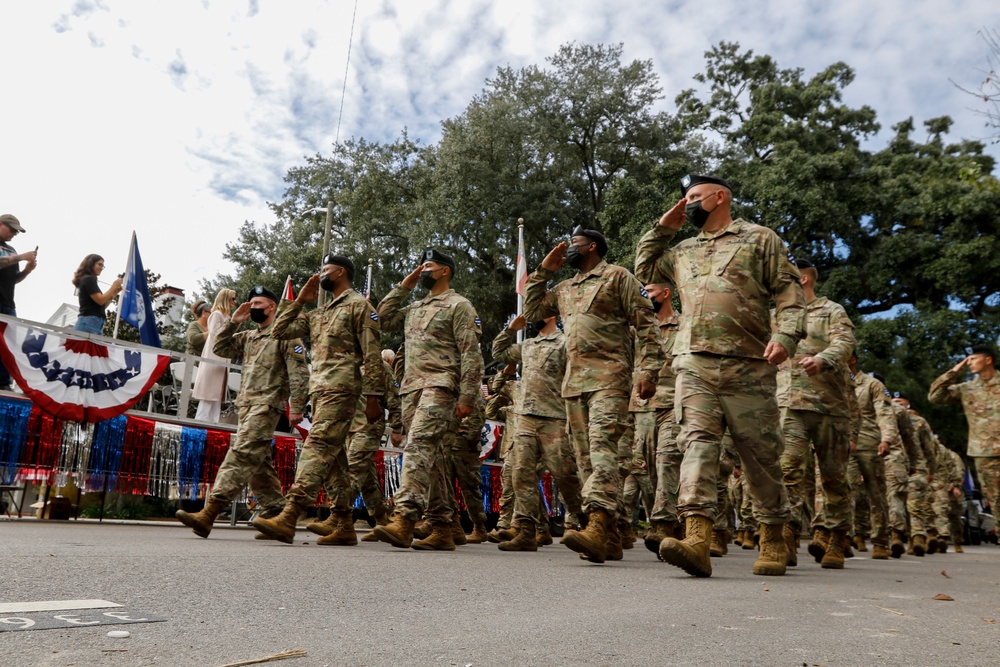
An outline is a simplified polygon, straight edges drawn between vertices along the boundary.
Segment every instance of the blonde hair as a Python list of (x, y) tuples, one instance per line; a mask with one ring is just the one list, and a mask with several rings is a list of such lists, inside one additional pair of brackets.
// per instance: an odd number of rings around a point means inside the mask
[(224, 316), (229, 316), (233, 310), (236, 294), (234, 290), (230, 289), (221, 289), (217, 295), (213, 304), (212, 312), (221, 312)]

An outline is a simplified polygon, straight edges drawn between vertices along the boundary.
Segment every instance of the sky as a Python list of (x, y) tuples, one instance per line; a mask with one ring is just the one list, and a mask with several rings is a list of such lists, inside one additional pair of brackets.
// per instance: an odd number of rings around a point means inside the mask
[[(16, 214), (26, 231), (11, 243), (20, 252), (39, 247), (38, 268), (16, 288), (18, 316), (45, 322), (62, 303), (76, 303), (70, 276), (86, 254), (99, 253), (106, 258), (105, 279), (123, 271), (133, 230), (145, 265), (192, 298), (201, 279), (234, 270), (221, 254), (246, 220), (267, 225), (275, 220), (267, 204), (282, 199), (285, 172), (316, 153), (327, 153), (338, 136), (390, 142), (404, 129), (426, 144), (438, 141), (441, 121), (459, 115), (498, 67), (540, 65), (565, 42), (623, 43), (626, 60), (651, 59), (666, 95), (659, 107), (670, 112), (677, 92), (698, 85), (691, 77), (704, 65), (704, 52), (723, 39), (774, 57), (781, 68), (802, 68), (807, 77), (840, 60), (857, 72), (843, 99), (852, 106), (871, 105), (884, 128), (870, 147), (881, 148), (895, 123), (912, 116), (921, 130), (923, 120), (949, 114), (955, 121), (951, 138), (988, 138), (976, 99), (959, 91), (952, 81), (975, 88), (987, 63), (988, 50), (977, 31), (1000, 28), (1000, 8), (989, 0), (942, 3), (925, 0), (757, 0), (676, 1), (512, 0), (337, 0), (172, 0), (168, 3), (131, 0), (4, 0), (0, 10), (0, 213)], [(997, 143), (988, 152), (1000, 158)]]

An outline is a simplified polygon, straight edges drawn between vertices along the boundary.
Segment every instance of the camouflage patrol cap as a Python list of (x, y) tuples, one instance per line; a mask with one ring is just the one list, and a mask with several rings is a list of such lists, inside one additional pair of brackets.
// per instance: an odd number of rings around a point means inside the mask
[(682, 196), (686, 196), (687, 191), (693, 186), (707, 183), (719, 185), (725, 187), (732, 193), (733, 189), (729, 182), (722, 178), (709, 175), (689, 174), (680, 179), (681, 191)]
[(249, 301), (255, 297), (261, 296), (269, 299), (277, 303), (279, 302), (278, 297), (272, 292), (265, 287), (258, 285), (251, 289), (248, 294), (246, 301)]
[(607, 254), (608, 246), (606, 239), (598, 230), (586, 229), (579, 225), (571, 232), (571, 236), (583, 236), (590, 239), (597, 244), (598, 253), (602, 258)]
[(353, 262), (348, 258), (344, 256), (335, 255), (331, 253), (326, 256), (323, 260), (323, 266), (328, 264), (333, 265), (340, 266), (346, 269), (349, 280), (353, 280), (355, 269)]
[(11, 214), (0, 215), (0, 222), (6, 225), (12, 229), (20, 233), (24, 233), (25, 231), (16, 217)]
[(453, 260), (450, 256), (446, 255), (435, 249), (429, 248), (424, 252), (423, 259), (425, 261), (432, 261), (438, 264), (449, 267), (453, 276), (455, 272), (455, 265)]

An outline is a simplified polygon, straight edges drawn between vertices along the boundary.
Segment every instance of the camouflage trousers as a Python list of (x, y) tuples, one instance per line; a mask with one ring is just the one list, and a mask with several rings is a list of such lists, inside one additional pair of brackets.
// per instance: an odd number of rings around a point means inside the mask
[(735, 523), (733, 507), (731, 500), (730, 487), (729, 483), (735, 466), (735, 457), (723, 448), (719, 464), (719, 473), (717, 481), (717, 512), (713, 529), (716, 530), (731, 531), (735, 530)]
[(631, 443), (632, 456), (627, 470), (623, 473), (620, 465), (620, 474), (623, 474), (622, 496), (626, 515), (629, 519), (633, 518), (640, 501), (647, 518), (651, 516), (655, 497), (656, 480), (654, 463), (655, 459), (656, 433), (656, 423), (655, 412), (637, 412), (632, 414)]
[(964, 500), (964, 494), (957, 498), (945, 485), (934, 481), (934, 499), (932, 506), (935, 516), (935, 521), (934, 525), (940, 537), (945, 538), (954, 537), (956, 544), (962, 544), (964, 531), (962, 520)]
[(819, 470), (819, 482), (825, 496), (824, 527), (830, 530), (843, 530), (849, 533), (852, 528), (851, 489), (847, 480), (847, 466), (850, 444), (850, 419), (846, 417), (836, 417), (811, 411), (782, 408), (782, 424), (785, 446), (781, 459), (781, 465), (792, 513), (792, 521), (798, 529), (808, 524), (805, 508), (805, 477), (815, 477), (814, 467), (809, 465), (807, 453), (811, 447), (814, 451), (816, 466)]
[(860, 535), (870, 534), (873, 544), (888, 547), (888, 512), (886, 498), (886, 477), (884, 461), (875, 451), (863, 450), (851, 456), (848, 465), (848, 477), (853, 493), (855, 508), (854, 533)]
[(347, 437), (358, 403), (358, 393), (329, 393), (311, 395), (312, 413), (312, 424), (298, 460), (295, 481), (288, 492), (287, 499), (301, 507), (308, 507), (314, 504), (321, 488), (325, 486), (328, 491), (327, 501), (332, 510), (350, 510), (356, 496), (352, 494), (347, 447)]
[(650, 520), (661, 521), (677, 521), (677, 496), (682, 455), (677, 443), (678, 426), (674, 417), (674, 409), (656, 409), (655, 416), (655, 442), (653, 459), (655, 466), (655, 475), (650, 475), (654, 482), (654, 501)]
[(273, 434), (281, 415), (279, 411), (267, 405), (240, 406), (238, 413), (238, 425), (235, 440), (227, 452), (219, 468), (213, 485), (212, 498), (229, 502), (236, 498), (248, 484), (262, 509), (267, 510), (281, 509), (285, 502), (279, 479), (272, 460)]
[(497, 528), (501, 529), (510, 528), (512, 524), (515, 506), (515, 496), (513, 484), (513, 467), (512, 458), (509, 451), (503, 461), (501, 469), (501, 481), (502, 491), (500, 501), (500, 510)]
[(580, 479), (577, 470), (575, 453), (568, 441), (566, 421), (531, 415), (519, 415), (511, 451), (515, 500), (515, 522), (532, 521), (539, 525), (540, 514), (548, 515), (540, 510), (544, 505), (539, 486), (539, 470), (548, 469), (563, 497), (568, 512), (581, 513), (582, 503)]
[(995, 515), (1000, 509), (1000, 474), (1000, 457), (972, 457), (978, 476), (982, 495), (986, 498)]
[(470, 518), (477, 523), (485, 523), (486, 517), (483, 501), (483, 495), (480, 487), (482, 478), (481, 473), (482, 464), (479, 458), (481, 443), (481, 432), (471, 434), (461, 432), (449, 434), (446, 450), (448, 457), (446, 463), (446, 479), (450, 485), (456, 479)]
[(427, 387), (402, 395), (403, 423), (407, 425), (407, 436), (404, 451), (400, 485), (394, 497), (395, 510), (415, 522), (423, 516), (431, 522), (450, 523), (454, 512), (454, 499), (450, 480), (446, 479), (448, 435), (454, 427), (457, 397), (453, 391), (440, 387)]
[(893, 530), (898, 531), (904, 535), (908, 533), (908, 516), (907, 503), (909, 484), (909, 477), (904, 453), (893, 451), (885, 459), (885, 465), (887, 492), (887, 504), (889, 527)]
[(780, 525), (788, 522), (790, 510), (780, 467), (780, 457), (784, 447), (776, 397), (776, 369), (765, 361), (700, 354), (686, 354), (674, 358), (673, 368), (677, 375), (676, 384), (675, 413), (680, 427), (678, 445), (682, 453), (678, 498), (678, 512), (682, 517), (696, 513), (714, 520), (717, 510), (717, 483), (723, 434), (728, 426), (752, 498), (754, 515), (758, 523)]
[(583, 510), (588, 513), (597, 510), (605, 510), (615, 518), (623, 509), (618, 460), (618, 447), (628, 414), (628, 393), (624, 390), (605, 389), (586, 393), (566, 399), (569, 434), (578, 459), (585, 458), (589, 472), (584, 469)]
[[(375, 462), (385, 429), (384, 420), (380, 420), (349, 435), (348, 446), (348, 466), (350, 482), (349, 494), (352, 504), (360, 493), (369, 515), (378, 516), (388, 513), (388, 504), (382, 491)], [(341, 490), (335, 489), (335, 478), (330, 478), (325, 487), (327, 499), (339, 496)]]
[(739, 504), (737, 509), (737, 513), (740, 523), (744, 530), (749, 530), (755, 532), (759, 532), (759, 523), (756, 518), (753, 509), (753, 503), (752, 496), (749, 489), (749, 482), (744, 472), (739, 478)]
[(926, 536), (928, 530), (934, 528), (934, 516), (932, 506), (933, 490), (927, 480), (928, 476), (927, 471), (918, 469), (916, 473), (909, 477), (908, 484), (907, 510), (910, 517), (910, 536), (922, 535)]

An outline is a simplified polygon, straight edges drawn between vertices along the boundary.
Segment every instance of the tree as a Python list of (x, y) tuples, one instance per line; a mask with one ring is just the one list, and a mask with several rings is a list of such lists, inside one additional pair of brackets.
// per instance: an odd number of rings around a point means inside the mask
[(995, 131), (994, 142), (1000, 142), (1000, 74), (997, 63), (1000, 59), (1000, 30), (984, 28), (978, 32), (985, 43), (989, 52), (986, 58), (986, 68), (981, 71), (982, 79), (974, 89), (954, 84), (961, 90), (979, 99), (985, 109), (976, 112), (985, 117), (985, 125)]
[[(170, 311), (173, 305), (174, 296), (168, 296), (156, 305), (154, 310), (157, 320), (157, 328), (163, 348), (181, 352), (184, 348), (182, 331), (177, 331), (175, 327), (163, 324), (163, 319)], [(150, 297), (155, 305), (159, 296), (165, 292), (166, 285), (160, 283), (161, 275), (145, 268), (146, 283), (149, 289)], [(113, 337), (117, 317), (118, 299), (108, 305), (102, 336)], [(119, 324), (118, 335), (118, 340), (140, 343), (139, 330), (122, 320)]]

